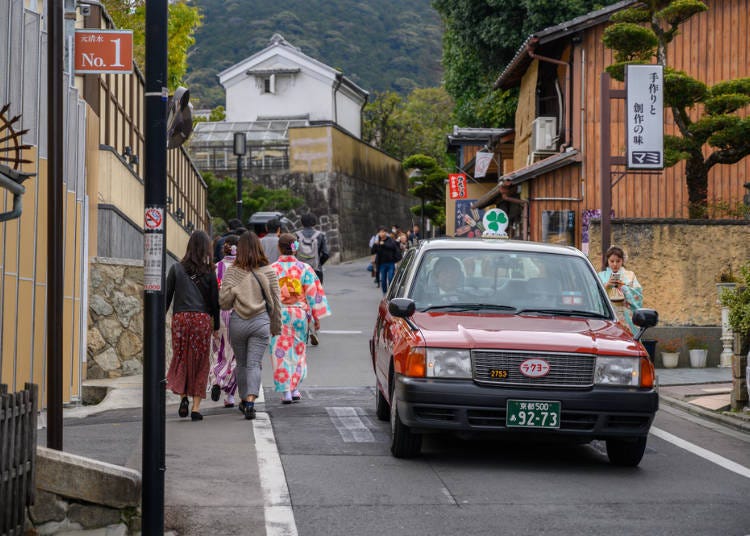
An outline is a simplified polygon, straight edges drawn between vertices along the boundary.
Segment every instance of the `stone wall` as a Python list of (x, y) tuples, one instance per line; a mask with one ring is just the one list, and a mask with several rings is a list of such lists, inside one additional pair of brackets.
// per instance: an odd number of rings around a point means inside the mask
[[(89, 279), (87, 353), (86, 379), (111, 378), (141, 374), (143, 361), (143, 262), (138, 260), (122, 259), (113, 259), (98, 257), (90, 259)], [(166, 367), (171, 359), (171, 314), (167, 314), (165, 339), (166, 343)], [(168, 256), (167, 266), (175, 261)]]
[(140, 512), (141, 482), (140, 473), (134, 470), (38, 446), (36, 460), (36, 492), (35, 503), (28, 509), (27, 532), (41, 535), (62, 534), (104, 534), (112, 536), (126, 536), (132, 534), (140, 534), (141, 524)]
[[(634, 271), (644, 290), (644, 306), (659, 311), (660, 325), (679, 326), (720, 326), (721, 315), (716, 284), (717, 275), (729, 265), (739, 275), (739, 267), (750, 258), (750, 221), (694, 220), (629, 220), (612, 220), (612, 235), (611, 244), (623, 247), (628, 257), (626, 267)], [(597, 270), (601, 269), (601, 234), (600, 221), (592, 221), (590, 236), (591, 241), (589, 257)]]

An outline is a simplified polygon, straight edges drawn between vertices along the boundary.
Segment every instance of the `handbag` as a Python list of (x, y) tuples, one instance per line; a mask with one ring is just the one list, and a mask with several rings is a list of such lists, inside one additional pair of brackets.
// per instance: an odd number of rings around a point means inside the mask
[(256, 273), (251, 269), (250, 272), (255, 278), (260, 288), (262, 296), (264, 300), (267, 313), (270, 317), (272, 308), (267, 297), (265, 293), (264, 288), (259, 279)]

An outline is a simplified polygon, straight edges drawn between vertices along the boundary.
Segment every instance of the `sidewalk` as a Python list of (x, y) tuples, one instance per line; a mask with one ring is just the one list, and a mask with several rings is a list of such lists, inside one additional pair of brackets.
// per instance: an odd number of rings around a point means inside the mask
[(733, 412), (729, 410), (732, 385), (731, 368), (708, 367), (710, 368), (690, 368), (656, 369), (659, 385), (660, 403), (680, 408), (688, 412), (738, 430), (750, 433), (750, 411), (746, 408), (742, 411)]

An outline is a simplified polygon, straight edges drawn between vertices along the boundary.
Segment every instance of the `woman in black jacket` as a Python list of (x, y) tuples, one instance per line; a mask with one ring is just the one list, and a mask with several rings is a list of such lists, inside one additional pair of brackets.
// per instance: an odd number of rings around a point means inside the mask
[(378, 228), (378, 236), (372, 248), (371, 253), (375, 254), (375, 262), (379, 271), (379, 278), (383, 294), (387, 292), (388, 287), (393, 278), (395, 271), (395, 263), (400, 261), (402, 256), (400, 246), (394, 239), (389, 236), (385, 227), (383, 226)]
[(172, 359), (167, 376), (167, 388), (182, 397), (178, 412), (179, 417), (188, 417), (188, 396), (192, 396), (193, 402), (190, 414), (192, 421), (203, 420), (199, 410), (201, 401), (206, 393), (210, 360), (211, 336), (218, 338), (220, 324), (217, 281), (212, 260), (211, 242), (209, 237), (204, 231), (196, 231), (190, 236), (185, 255), (182, 260), (171, 267), (166, 281), (166, 305), (167, 311), (173, 301), (172, 332)]

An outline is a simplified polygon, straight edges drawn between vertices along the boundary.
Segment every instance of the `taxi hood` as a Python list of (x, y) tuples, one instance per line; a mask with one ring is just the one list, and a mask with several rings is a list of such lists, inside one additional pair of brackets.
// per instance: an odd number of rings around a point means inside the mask
[(433, 347), (479, 349), (503, 349), (519, 351), (530, 351), (632, 356), (642, 355), (642, 350), (628, 330), (618, 323), (610, 320), (575, 317), (558, 317), (547, 315), (480, 314), (476, 313), (416, 312), (412, 319), (419, 329), (426, 346)]

